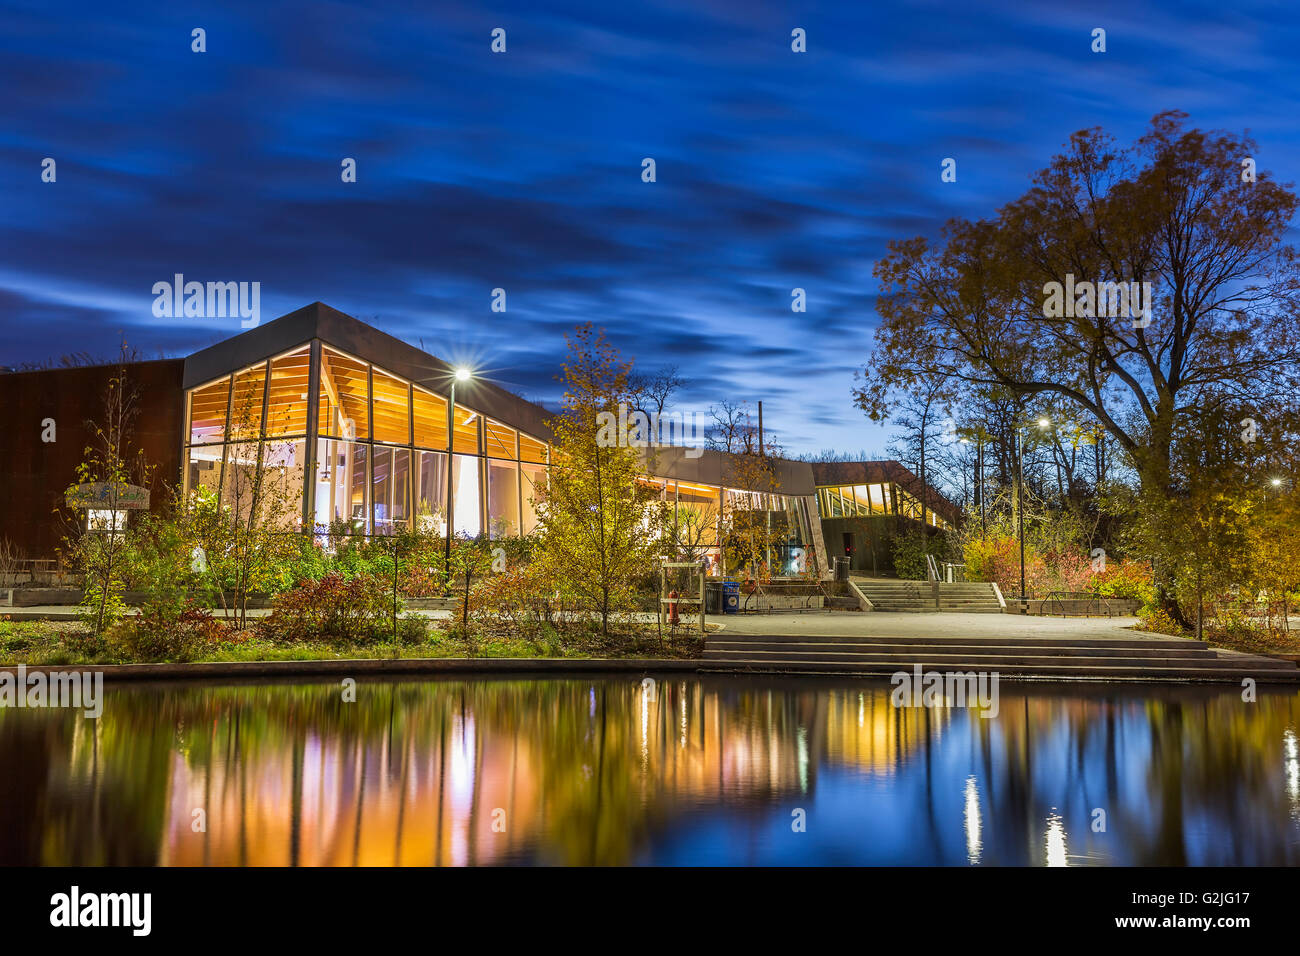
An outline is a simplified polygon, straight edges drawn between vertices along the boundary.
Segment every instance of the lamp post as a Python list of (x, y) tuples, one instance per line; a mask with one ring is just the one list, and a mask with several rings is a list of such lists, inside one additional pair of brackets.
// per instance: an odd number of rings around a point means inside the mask
[(457, 381), (468, 381), (472, 375), (468, 369), (460, 368), (455, 370), (451, 381), (448, 412), (447, 492), (445, 510), (445, 551), (444, 568), (446, 580), (450, 586), (451, 574), (450, 556), (453, 527), (453, 470), (454, 446), (455, 392)]
[[(986, 524), (983, 479), (984, 471), (983, 446), (986, 433), (982, 428), (972, 429), (976, 450), (972, 476), (974, 500), (978, 504), (981, 524), (981, 540), (986, 539)], [(969, 445), (972, 440), (969, 435), (961, 438), (961, 443)]]
[[(1027, 614), (1026, 574), (1025, 563), (1024, 512), (1023, 493), (1024, 480), (1023, 467), (1023, 429), (1027, 426), (1021, 422), (1016, 428), (1017, 448), (1017, 507), (1020, 567), (1020, 613)], [(1051, 424), (1049, 419), (1042, 417), (1037, 422), (1040, 429), (1047, 429)]]

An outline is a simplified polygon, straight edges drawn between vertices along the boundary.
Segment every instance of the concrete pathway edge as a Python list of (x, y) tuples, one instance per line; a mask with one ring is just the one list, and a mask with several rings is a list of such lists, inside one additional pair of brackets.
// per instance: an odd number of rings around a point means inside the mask
[[(74, 665), (26, 665), (26, 673), (102, 672), (106, 681), (158, 681), (370, 676), (389, 677), (452, 674), (483, 675), (556, 676), (595, 674), (621, 674), (646, 676), (658, 673), (689, 673), (739, 676), (832, 677), (879, 681), (888, 678), (887, 672), (841, 671), (808, 672), (774, 666), (761, 667), (702, 659), (432, 658), (424, 659), (358, 659), (289, 661)], [(1210, 674), (1194, 677), (1107, 677), (1080, 675), (1026, 675), (1004, 674), (1001, 679), (1019, 682), (1065, 683), (1164, 684), (1240, 683), (1240, 678)], [(0, 665), (0, 673), (17, 673), (19, 665)], [(1270, 683), (1266, 672), (1258, 678), (1260, 683)]]

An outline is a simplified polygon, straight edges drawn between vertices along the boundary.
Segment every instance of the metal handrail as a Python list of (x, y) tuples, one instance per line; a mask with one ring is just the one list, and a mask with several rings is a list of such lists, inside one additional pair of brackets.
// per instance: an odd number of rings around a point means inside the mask
[[(1055, 615), (1058, 611), (1061, 617), (1068, 616), (1062, 602), (1067, 601), (1075, 602), (1086, 601), (1085, 609), (1081, 616), (1116, 616), (1114, 609), (1108, 597), (1092, 592), (1068, 591), (1051, 591), (1044, 600), (1045, 609), (1049, 603), (1054, 610), (1048, 612)], [(1098, 614), (1093, 614), (1093, 608), (1098, 608)]]
[(820, 595), (824, 600), (827, 596), (823, 582), (818, 580), (808, 581), (793, 580), (764, 582), (755, 580), (753, 589), (747, 591), (743, 586), (744, 582), (740, 581), (742, 598), (739, 610), (743, 613), (772, 613), (778, 609), (769, 607), (765, 608), (749, 607), (751, 599), (776, 591), (787, 590), (805, 592), (805, 602), (803, 607), (785, 608), (778, 610), (787, 611), (803, 611), (820, 610), (812, 606), (812, 601)]

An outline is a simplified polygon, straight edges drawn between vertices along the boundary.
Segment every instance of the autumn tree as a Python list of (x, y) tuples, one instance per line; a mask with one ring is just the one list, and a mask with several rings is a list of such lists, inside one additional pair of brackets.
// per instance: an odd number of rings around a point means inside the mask
[(569, 353), (563, 367), (563, 411), (550, 422), (553, 434), (551, 465), (545, 496), (538, 506), (538, 552), (549, 577), (599, 619), (602, 636), (608, 636), (611, 616), (632, 610), (636, 583), (653, 575), (662, 511), (652, 487), (641, 480), (644, 454), (653, 455), (653, 448), (640, 447), (619, 429), (628, 416), (630, 363), (588, 322), (566, 338)]
[[(949, 222), (937, 247), (920, 237), (891, 243), (889, 254), (875, 267), (881, 286), (876, 348), (867, 365), (867, 380), (880, 388), (898, 387), (917, 377), (936, 376), (976, 386), (1002, 388), (1013, 395), (1066, 403), (1098, 425), (1131, 467), (1148, 502), (1172, 494), (1175, 435), (1186, 434), (1185, 422), (1194, 409), (1224, 397), (1260, 410), (1283, 400), (1300, 382), (1300, 315), (1295, 250), (1284, 241), (1298, 201), (1290, 188), (1243, 161), (1259, 154), (1250, 137), (1187, 128), (1182, 112), (1156, 115), (1147, 133), (1127, 149), (1096, 128), (1073, 134), (1067, 150), (1036, 176), (1032, 189), (987, 220)], [(1150, 308), (1138, 314), (1119, 299), (1121, 287), (1139, 292), (1151, 282)], [(1076, 300), (1056, 308), (1054, 283), (1080, 290)]]
[(1172, 480), (1162, 493), (1147, 487), (1139, 490), (1140, 499), (1133, 528), (1143, 551), (1151, 556), (1158, 570), (1168, 570), (1180, 608), (1190, 609), (1188, 620), (1200, 640), (1204, 634), (1206, 599), (1226, 592), (1233, 584), (1251, 579), (1249, 521), (1262, 491), (1249, 466), (1235, 423), (1230, 422), (1221, 404), (1202, 411), (1194, 421), (1179, 421), (1190, 433), (1175, 433)]
[(122, 600), (129, 549), (125, 513), (117, 500), (129, 484), (147, 485), (152, 471), (141, 450), (131, 451), (140, 398), (139, 388), (131, 379), (128, 368), (135, 355), (123, 344), (117, 365), (110, 376), (101, 399), (101, 418), (85, 422), (92, 439), (76, 472), (78, 484), (101, 484), (106, 496), (84, 516), (77, 514), (68, 520), (70, 531), (65, 541), (74, 564), (81, 572), (84, 584), (82, 604), (93, 632), (99, 634), (125, 611)]

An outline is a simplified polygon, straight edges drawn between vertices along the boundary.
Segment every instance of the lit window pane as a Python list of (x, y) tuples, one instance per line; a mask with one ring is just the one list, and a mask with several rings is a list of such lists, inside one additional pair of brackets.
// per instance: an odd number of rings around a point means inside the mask
[(365, 501), (367, 445), (320, 438), (317, 443), (317, 463), (315, 497), (315, 520), (318, 530), (327, 530), (332, 523), (343, 522), (353, 530), (366, 531)]
[(405, 525), (409, 512), (409, 450), (373, 446), (373, 484), (372, 497), (374, 518), (373, 526), (375, 534), (387, 534)]
[(230, 382), (230, 376), (192, 391), (190, 391), (190, 408), (189, 439), (192, 444), (219, 442), (224, 441)]
[(301, 529), (305, 460), (305, 441), (300, 439), (292, 441), (270, 441), (265, 443), (262, 454), (263, 479), (259, 494), (259, 510), (264, 521), (269, 525), (288, 530)]
[(413, 390), (414, 426), (414, 444), (418, 447), (432, 449), (445, 449), (447, 445), (447, 403), (445, 398), (429, 392), (417, 386)]
[(445, 505), (447, 490), (447, 455), (441, 452), (419, 451), (418, 456), (416, 512), (417, 528), (422, 531), (446, 535), (445, 515)]
[(204, 446), (189, 449), (187, 488), (190, 492), (203, 488), (215, 492), (219, 486), (224, 445)]
[(373, 401), (373, 438), (377, 441), (405, 444), (410, 443), (410, 421), (408, 388), (407, 383), (374, 367), (372, 375)]
[(519, 438), (520, 450), (520, 460), (527, 462), (540, 463), (545, 464), (547, 460), (545, 443), (520, 432)]
[(488, 464), (488, 487), (489, 525), (490, 533), (493, 538), (518, 534), (520, 529), (519, 512), (519, 488), (518, 465), (512, 462), (507, 462), (489, 459)]
[(485, 419), (486, 454), (490, 457), (497, 458), (513, 459), (517, 458), (516, 440), (517, 434), (515, 430), (490, 419)]
[(259, 436), (262, 422), (262, 409), (265, 386), (265, 364), (259, 364), (234, 376), (229, 426), (230, 438), (235, 441), (247, 441), (254, 440)]
[(543, 499), (546, 486), (546, 469), (544, 465), (524, 464), (521, 467), (522, 489), (522, 504), (523, 510), (521, 526), (523, 534), (529, 534), (537, 528), (537, 506)]
[(365, 438), (369, 437), (368, 412), (368, 365), (325, 347), (322, 352), (320, 395), (320, 420), (318, 425), (321, 434), (346, 438)]
[(480, 458), (462, 455), (457, 455), (453, 457), (454, 533), (477, 537), (482, 533)]
[(305, 434), (306, 427), (310, 358), (310, 347), (305, 347), (287, 355), (272, 360), (270, 389), (266, 430), (267, 437), (274, 437)]
[(480, 416), (475, 412), (457, 404), (455, 411), (455, 444), (454, 451), (461, 454), (478, 454), (480, 451), (478, 439), (478, 433)]

